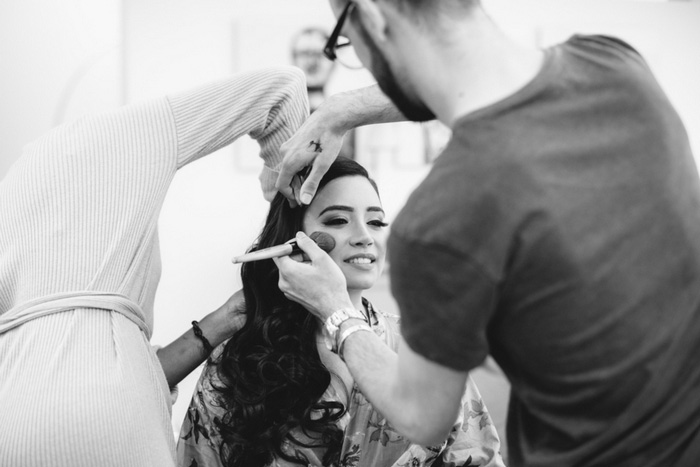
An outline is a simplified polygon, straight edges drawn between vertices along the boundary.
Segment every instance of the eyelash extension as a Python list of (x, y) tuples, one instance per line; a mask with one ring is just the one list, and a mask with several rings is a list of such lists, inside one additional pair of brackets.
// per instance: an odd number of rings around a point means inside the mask
[(334, 218), (323, 222), (323, 225), (328, 225), (326, 226), (335, 225), (339, 225), (343, 223), (347, 223), (347, 221), (345, 219), (341, 218)]
[[(327, 226), (340, 225), (348, 223), (347, 219), (339, 218), (336, 218), (323, 222), (323, 225)], [(390, 225), (383, 221), (378, 220), (374, 220), (369, 222), (371, 225), (379, 227), (387, 227)]]

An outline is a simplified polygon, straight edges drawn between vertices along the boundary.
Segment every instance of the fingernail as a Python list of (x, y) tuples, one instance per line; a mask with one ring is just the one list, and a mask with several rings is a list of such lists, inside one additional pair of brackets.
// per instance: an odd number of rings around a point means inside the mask
[(307, 205), (311, 203), (312, 199), (312, 195), (308, 193), (303, 193), (301, 196), (301, 201), (302, 203)]

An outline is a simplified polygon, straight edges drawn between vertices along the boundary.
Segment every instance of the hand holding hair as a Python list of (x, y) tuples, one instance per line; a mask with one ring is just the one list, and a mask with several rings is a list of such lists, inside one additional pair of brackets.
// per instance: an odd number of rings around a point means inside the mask
[[(310, 204), (317, 190), (321, 179), (340, 152), (345, 134), (350, 130), (363, 125), (405, 121), (406, 118), (376, 84), (339, 93), (328, 97), (307, 119), (292, 137), (280, 147), (283, 158), (276, 187), (289, 201), (292, 206), (305, 205)], [(301, 171), (306, 171), (308, 167), (312, 168), (302, 176), (296, 176)]]

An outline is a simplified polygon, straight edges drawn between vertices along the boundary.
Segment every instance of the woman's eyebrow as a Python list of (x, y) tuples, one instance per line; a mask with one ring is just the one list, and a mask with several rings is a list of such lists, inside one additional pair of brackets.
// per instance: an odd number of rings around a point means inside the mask
[[(329, 211), (338, 210), (336, 211), (354, 212), (355, 210), (352, 206), (338, 205), (332, 205), (323, 209), (319, 214), (320, 216)], [(385, 214), (384, 210), (378, 206), (371, 206), (366, 209), (368, 213), (369, 212), (379, 212)]]
[(329, 211), (336, 210), (350, 212), (354, 212), (354, 208), (350, 207), (351, 206), (339, 205), (332, 205), (323, 209), (319, 214), (319, 216)]

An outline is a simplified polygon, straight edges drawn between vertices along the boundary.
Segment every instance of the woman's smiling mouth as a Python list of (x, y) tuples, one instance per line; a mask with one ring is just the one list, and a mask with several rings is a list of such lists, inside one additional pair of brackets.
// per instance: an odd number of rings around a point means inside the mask
[(344, 260), (344, 262), (351, 264), (371, 264), (376, 261), (376, 257), (371, 254), (358, 254)]

